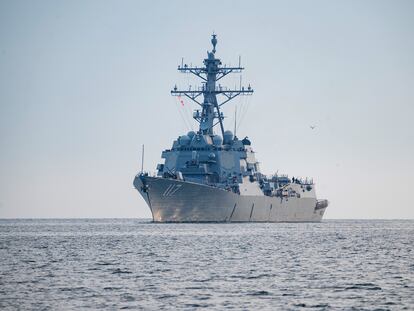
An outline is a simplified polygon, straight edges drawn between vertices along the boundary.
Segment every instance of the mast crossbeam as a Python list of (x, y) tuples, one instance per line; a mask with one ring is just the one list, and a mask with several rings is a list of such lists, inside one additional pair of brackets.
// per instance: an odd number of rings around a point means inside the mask
[[(204, 61), (204, 67), (190, 66), (182, 62), (177, 71), (184, 73), (191, 73), (198, 77), (204, 81), (201, 87), (196, 90), (191, 90), (191, 86), (186, 90), (178, 90), (176, 85), (170, 95), (177, 96), (185, 96), (193, 101), (197, 104), (202, 107), (201, 116), (198, 112), (192, 116), (200, 125), (198, 132), (207, 135), (213, 135), (213, 127), (219, 124), (224, 138), (224, 128), (223, 121), (224, 117), (219, 108), (239, 95), (250, 95), (254, 92), (250, 85), (246, 88), (240, 85), (240, 89), (228, 89), (215, 83), (231, 73), (241, 73), (245, 68), (240, 66), (240, 58), (238, 66), (233, 67), (224, 65), (222, 68), (220, 59), (215, 57), (217, 40), (213, 33), (212, 45), (213, 43), (213, 51), (207, 52), (208, 56)], [(217, 98), (220, 94), (224, 97), (222, 102), (219, 104)], [(200, 95), (203, 95), (204, 101), (197, 100)]]

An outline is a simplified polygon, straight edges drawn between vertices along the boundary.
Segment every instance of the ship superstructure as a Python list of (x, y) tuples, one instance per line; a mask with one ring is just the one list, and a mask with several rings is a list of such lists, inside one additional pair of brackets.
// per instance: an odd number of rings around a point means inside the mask
[[(213, 48), (204, 60), (202, 67), (195, 67), (182, 64), (178, 67), (178, 71), (195, 75), (202, 80), (202, 85), (197, 89), (179, 90), (176, 85), (170, 93), (174, 96), (185, 96), (199, 106), (193, 113), (193, 118), (200, 125), (197, 132), (192, 131), (178, 137), (173, 143), (172, 147), (162, 152), (163, 163), (157, 165), (157, 176), (150, 176), (143, 171), (134, 178), (134, 185), (144, 198), (151, 210), (154, 222), (196, 222), (267, 221), (271, 222), (294, 221), (320, 221), (328, 204), (327, 200), (316, 200), (315, 186), (312, 180), (291, 179), (286, 176), (275, 175), (268, 177), (262, 174), (250, 141), (247, 137), (240, 139), (229, 130), (225, 130), (223, 121), (224, 117), (221, 107), (238, 96), (250, 95), (254, 92), (250, 85), (230, 90), (217, 82), (231, 73), (239, 73), (244, 69), (241, 65), (234, 67), (223, 65), (216, 55), (217, 36), (213, 34), (211, 41)], [(219, 128), (219, 134), (215, 134), (214, 128)]]

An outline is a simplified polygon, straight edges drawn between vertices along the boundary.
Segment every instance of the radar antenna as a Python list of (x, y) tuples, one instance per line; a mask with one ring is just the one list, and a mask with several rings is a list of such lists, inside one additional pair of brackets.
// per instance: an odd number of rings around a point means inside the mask
[[(220, 128), (224, 138), (224, 127), (223, 122), (224, 116), (219, 108), (239, 95), (250, 95), (254, 92), (250, 85), (246, 88), (240, 84), (239, 89), (229, 89), (216, 84), (219, 80), (231, 73), (241, 73), (244, 69), (240, 64), (240, 58), (238, 67), (222, 66), (220, 59), (215, 58), (217, 39), (217, 35), (213, 33), (211, 41), (213, 47), (212, 52), (207, 52), (207, 58), (203, 60), (204, 66), (200, 67), (184, 64), (178, 65), (178, 71), (185, 73), (191, 73), (203, 80), (202, 86), (197, 89), (179, 90), (176, 85), (170, 93), (174, 96), (185, 96), (190, 99), (201, 107), (201, 111), (198, 109), (194, 112), (193, 117), (199, 124), (199, 133), (206, 135), (213, 135), (213, 129), (215, 125), (220, 124)], [(200, 95), (203, 95), (203, 102), (200, 101)], [(221, 102), (216, 98), (220, 96)]]
[(142, 154), (141, 169), (141, 174), (143, 173), (144, 167), (144, 153), (145, 149), (144, 148), (144, 143), (142, 146), (142, 152), (141, 156)]
[(215, 50), (217, 42), (216, 35), (217, 37), (217, 35), (213, 33), (212, 36), (211, 42), (213, 46), (213, 49), (212, 51), (215, 55), (216, 49)]

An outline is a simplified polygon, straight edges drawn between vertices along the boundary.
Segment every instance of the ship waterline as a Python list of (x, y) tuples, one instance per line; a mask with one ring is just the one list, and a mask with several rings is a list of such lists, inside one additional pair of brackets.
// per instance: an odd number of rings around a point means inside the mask
[(317, 201), (315, 197), (306, 197), (300, 198), (296, 197), (284, 198), (250, 195), (240, 195), (214, 187), (190, 182), (142, 175), (137, 175), (134, 181), (134, 186), (140, 193), (150, 208), (154, 222), (317, 222), (321, 221), (327, 205), (325, 201)]

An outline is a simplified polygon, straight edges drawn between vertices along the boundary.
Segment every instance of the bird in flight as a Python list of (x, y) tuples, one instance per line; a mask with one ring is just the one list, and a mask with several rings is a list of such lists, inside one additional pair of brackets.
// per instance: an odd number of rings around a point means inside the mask
[(311, 125), (310, 127), (312, 130), (316, 128), (316, 125)]

